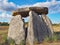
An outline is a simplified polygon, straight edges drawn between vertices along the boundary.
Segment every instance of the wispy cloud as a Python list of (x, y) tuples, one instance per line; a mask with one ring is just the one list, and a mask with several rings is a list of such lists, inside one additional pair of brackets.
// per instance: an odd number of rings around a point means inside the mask
[(4, 21), (7, 22), (8, 21), (9, 23), (10, 19), (11, 21), (12, 15), (5, 13), (7, 12), (2, 12), (0, 15), (0, 21)]
[(42, 2), (38, 2), (32, 5), (26, 5), (18, 6), (18, 8), (27, 7), (31, 7), (35, 6), (40, 7), (48, 7), (49, 11), (50, 14), (55, 13), (60, 13), (60, 1), (52, 0), (50, 1)]
[(52, 0), (48, 2), (49, 1), (43, 2), (38, 2), (32, 5), (24, 5), (20, 6), (15, 4), (12, 2), (8, 2), (8, 0), (0, 0), (0, 10), (10, 11), (15, 10), (18, 8), (27, 7), (37, 6), (38, 7), (48, 7), (49, 9), (49, 11), (53, 11), (53, 12), (57, 11), (60, 12), (59, 10), (60, 8), (60, 1)]
[(57, 1), (53, 0), (50, 2), (46, 1), (48, 2), (39, 2), (33, 5), (33, 6), (44, 7), (48, 7), (49, 9), (49, 13), (56, 13), (60, 12), (59, 9), (60, 11), (60, 1)]
[(10, 12), (17, 9), (17, 8), (28, 7), (36, 6), (39, 7), (48, 7), (49, 9), (49, 13), (51, 14), (55, 13), (53, 14), (58, 13), (60, 13), (60, 1), (53, 0), (49, 1), (48, 0), (45, 2), (38, 2), (32, 5), (21, 5), (23, 6), (19, 5), (16, 5), (16, 4), (12, 2), (8, 2), (8, 0), (0, 0), (0, 13), (1, 11), (0, 15), (0, 19), (5, 19), (5, 18), (10, 20), (12, 16), (10, 15), (12, 14), (8, 14), (6, 13), (7, 11)]
[(15, 10), (17, 5), (16, 5), (12, 2), (8, 2), (8, 0), (0, 0), (0, 10), (9, 11)]
[(1, 13), (0, 18), (10, 18), (13, 17), (5, 12), (2, 12), (4, 13)]
[[(16, 6), (13, 2), (8, 2), (8, 0), (0, 0), (0, 21), (8, 21), (9, 22), (12, 17), (12, 15), (10, 14), (8, 14), (9, 11), (10, 12), (16, 9), (17, 7), (16, 8), (17, 4)], [(8, 11), (8, 12), (7, 12), (7, 11)]]

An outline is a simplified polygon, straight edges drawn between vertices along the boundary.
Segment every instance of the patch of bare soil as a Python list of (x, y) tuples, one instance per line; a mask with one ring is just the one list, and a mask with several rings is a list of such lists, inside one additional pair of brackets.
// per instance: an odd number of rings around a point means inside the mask
[(55, 42), (51, 43), (45, 43), (39, 45), (60, 45), (60, 42)]
[(9, 27), (10, 26), (0, 26), (0, 30), (7, 30)]

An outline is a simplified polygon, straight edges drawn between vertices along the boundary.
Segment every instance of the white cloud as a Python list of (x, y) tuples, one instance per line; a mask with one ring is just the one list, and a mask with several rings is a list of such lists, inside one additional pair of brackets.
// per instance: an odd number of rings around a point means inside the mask
[[(0, 0), (0, 10), (5, 10), (5, 11), (12, 11), (12, 10), (16, 10), (17, 8), (22, 8), (22, 7), (32, 7), (32, 6), (37, 6), (37, 7), (48, 7), (49, 8), (49, 11), (53, 10), (53, 13), (55, 10), (54, 10), (56, 8), (58, 9), (58, 8), (60, 9), (59, 7), (60, 7), (60, 1), (52, 0), (51, 1), (48, 1), (48, 0), (46, 2), (38, 2), (32, 5), (22, 5), (21, 7), (20, 5), (17, 5), (12, 2), (8, 2), (8, 0)], [(56, 10), (59, 11), (59, 10)], [(58, 6), (58, 7), (57, 7)], [(54, 9), (53, 8), (54, 8)]]
[(60, 1), (53, 0), (50, 2), (46, 1), (48, 2), (39, 2), (33, 5), (33, 6), (42, 7), (48, 7), (49, 9), (49, 13), (56, 13), (60, 12), (59, 9), (60, 11)]
[(17, 4), (17, 8), (23, 8), (28, 7), (32, 7), (34, 5), (20, 5), (22, 6), (18, 5)]
[(53, 1), (49, 2), (39, 2), (33, 5), (34, 6), (45, 7), (50, 7), (58, 4), (59, 5), (60, 5), (60, 1)]
[(16, 6), (13, 2), (8, 2), (8, 0), (0, 0), (0, 10), (9, 11), (15, 10), (17, 8), (17, 4)]
[(38, 2), (32, 5), (26, 5), (18, 6), (18, 8), (29, 7), (37, 6), (38, 7), (48, 7), (49, 11), (49, 13), (59, 13), (60, 11), (60, 1), (53, 0), (49, 1), (48, 0), (45, 2)]
[(8, 2), (8, 0), (0, 0), (0, 21), (10, 21), (10, 20), (12, 17), (12, 15), (5, 12), (8, 12), (6, 11), (10, 12), (11, 12), (11, 11), (16, 9), (16, 5), (12, 2)]
[(6, 12), (2, 12), (0, 15), (0, 21), (8, 21), (9, 23), (10, 19), (11, 21), (12, 15), (7, 14)]
[(3, 12), (0, 14), (0, 18), (11, 18), (13, 16), (6, 13), (7, 12)]
[(22, 5), (22, 6), (14, 4), (13, 2), (8, 2), (8, 0), (0, 0), (0, 10), (1, 14), (0, 15), (0, 19), (6, 19), (10, 20), (12, 16), (11, 15), (6, 13), (6, 11), (10, 11), (14, 10), (18, 8), (27, 7), (37, 6), (38, 7), (48, 7), (49, 9), (49, 13), (51, 14), (60, 12), (60, 1), (53, 0), (49, 1), (48, 0), (45, 2), (38, 2), (32, 5)]

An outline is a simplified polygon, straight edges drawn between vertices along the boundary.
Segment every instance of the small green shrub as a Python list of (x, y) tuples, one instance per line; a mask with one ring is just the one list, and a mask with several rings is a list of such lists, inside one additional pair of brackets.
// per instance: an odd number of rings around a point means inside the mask
[(44, 42), (54, 42), (58, 41), (58, 36), (56, 35), (51, 36), (53, 37), (48, 37), (46, 36), (44, 40)]
[(9, 42), (10, 45), (14, 45), (15, 43), (16, 42), (12, 39), (10, 39)]
[(54, 42), (58, 41), (58, 36), (57, 35), (53, 35), (52, 40)]
[(38, 43), (38, 40), (36, 39), (35, 38), (34, 43)]
[(2, 40), (3, 38), (3, 40), (5, 43), (7, 39), (7, 35), (3, 35)]
[(25, 41), (23, 39), (20, 43), (20, 45), (24, 45), (25, 43)]
[(51, 41), (51, 38), (50, 38), (46, 36), (44, 40), (44, 42), (48, 42)]

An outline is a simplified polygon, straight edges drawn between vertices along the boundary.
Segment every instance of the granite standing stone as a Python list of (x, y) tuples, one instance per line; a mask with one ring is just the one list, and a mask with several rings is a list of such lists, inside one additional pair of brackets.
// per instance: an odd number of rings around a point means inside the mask
[(29, 14), (29, 20), (28, 25), (28, 29), (27, 40), (29, 41), (27, 41), (29, 45), (33, 45), (34, 39), (34, 35), (33, 24), (33, 18), (32, 11), (30, 11)]
[(20, 44), (20, 42), (22, 42), (25, 38), (24, 26), (24, 22), (22, 20), (21, 15), (16, 15), (15, 17), (14, 15), (10, 22), (8, 33), (8, 40), (11, 39), (13, 39), (14, 40), (16, 44)]
[(36, 41), (41, 42), (43, 39), (43, 35), (44, 37), (43, 32), (41, 25), (41, 21), (42, 21), (38, 15), (33, 11), (31, 11), (29, 12), (29, 16), (28, 29), (28, 36), (27, 37), (29, 45), (34, 45), (35, 40)]

